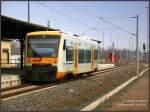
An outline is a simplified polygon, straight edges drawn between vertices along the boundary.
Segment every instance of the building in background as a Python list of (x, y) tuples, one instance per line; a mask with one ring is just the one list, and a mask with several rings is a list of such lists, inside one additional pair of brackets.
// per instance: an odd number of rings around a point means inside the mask
[(1, 42), (1, 67), (4, 68), (19, 67), (20, 65), (20, 45), (19, 41), (18, 41), (11, 39), (3, 39)]
[(3, 68), (8, 67), (12, 67), (11, 63), (10, 65), (9, 62), (10, 64), (11, 52), (11, 41), (13, 40), (7, 39), (3, 39), (1, 42), (1, 67)]

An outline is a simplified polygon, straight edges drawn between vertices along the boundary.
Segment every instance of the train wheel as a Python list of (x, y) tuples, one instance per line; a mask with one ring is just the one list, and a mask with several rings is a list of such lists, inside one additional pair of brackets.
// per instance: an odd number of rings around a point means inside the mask
[(96, 72), (97, 70), (98, 72), (98, 68), (97, 67), (94, 71)]
[(24, 82), (22, 83), (27, 82), (28, 78), (28, 77), (30, 74), (30, 73), (27, 69), (23, 69), (21, 72), (21, 80)]
[(78, 74), (73, 74), (74, 78), (76, 79), (80, 77), (80, 75)]
[(67, 75), (67, 79), (71, 80), (74, 79), (74, 75), (71, 73), (70, 73)]

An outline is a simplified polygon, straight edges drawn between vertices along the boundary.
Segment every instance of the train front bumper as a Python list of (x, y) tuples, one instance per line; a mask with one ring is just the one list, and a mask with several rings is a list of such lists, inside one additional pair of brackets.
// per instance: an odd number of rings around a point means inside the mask
[(50, 64), (33, 64), (32, 66), (28, 67), (28, 71), (27, 80), (30, 81), (52, 81), (57, 80), (57, 66), (54, 66)]

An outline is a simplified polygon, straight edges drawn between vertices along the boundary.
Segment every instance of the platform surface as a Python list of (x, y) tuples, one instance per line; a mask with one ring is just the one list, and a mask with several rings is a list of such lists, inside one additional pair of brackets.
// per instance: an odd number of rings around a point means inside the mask
[(4, 89), (2, 88), (7, 88), (16, 86), (21, 85), (21, 79), (19, 75), (6, 74), (2, 74), (4, 75), (1, 75), (1, 88)]
[(98, 64), (98, 70), (100, 70), (110, 68), (114, 68), (116, 66), (113, 64)]
[(95, 111), (101, 110), (104, 111), (139, 111), (137, 112), (142, 111), (140, 112), (144, 111), (148, 111), (148, 89), (149, 91), (148, 86), (148, 72), (146, 72), (142, 77), (130, 84), (130, 85), (120, 92), (104, 103), (95, 109)]

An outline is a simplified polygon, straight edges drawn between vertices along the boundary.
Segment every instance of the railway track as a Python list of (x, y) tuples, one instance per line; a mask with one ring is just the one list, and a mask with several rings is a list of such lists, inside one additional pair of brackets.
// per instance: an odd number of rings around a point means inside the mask
[[(43, 89), (56, 87), (57, 86), (60, 84), (75, 80), (76, 80), (78, 79), (73, 79), (71, 80), (63, 80), (52, 83), (36, 85), (30, 84), (25, 84), (21, 86), (7, 89), (3, 89), (1, 93), (1, 96), (2, 100), (5, 99), (13, 97), (17, 97), (19, 95), (30, 94), (28, 93), (39, 91)], [(114, 72), (112, 71), (120, 70), (124, 68), (133, 67), (133, 65), (127, 65), (129, 66), (124, 66), (112, 68), (105, 69), (94, 72), (86, 75), (86, 76), (90, 77), (90, 76), (99, 75), (109, 72)], [(80, 77), (79, 75), (79, 79), (81, 78), (85, 78), (84, 74), (83, 76), (82, 74)]]
[(18, 86), (10, 87), (1, 89), (1, 92), (12, 90), (21, 88), (31, 86), (33, 84), (29, 83), (24, 83)]

